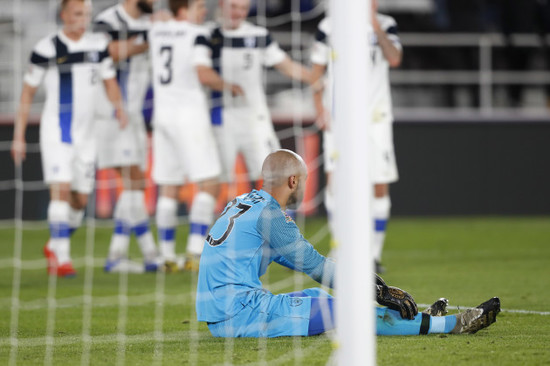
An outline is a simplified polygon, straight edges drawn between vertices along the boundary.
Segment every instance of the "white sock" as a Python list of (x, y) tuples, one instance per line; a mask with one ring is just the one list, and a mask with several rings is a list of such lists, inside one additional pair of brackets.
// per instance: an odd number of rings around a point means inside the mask
[(73, 209), (75, 208), (70, 207), (69, 218), (70, 233), (71, 235), (81, 226), (83, 219), (84, 215), (84, 211), (83, 209), (79, 210)]
[(48, 243), (48, 248), (55, 253), (59, 265), (66, 263), (71, 261), (70, 254), (70, 227), (69, 223), (70, 211), (70, 206), (67, 201), (54, 200), (49, 202), (48, 211), (48, 221), (50, 229), (50, 239)]
[(204, 192), (199, 192), (194, 198), (190, 214), (190, 233), (188, 238), (186, 252), (192, 255), (201, 255), (208, 230), (213, 220), (216, 201), (212, 195)]
[(160, 252), (162, 257), (169, 260), (176, 260), (175, 243), (175, 232), (177, 225), (177, 212), (178, 202), (174, 199), (166, 197), (159, 197), (157, 204), (157, 208), (156, 219)]
[(120, 196), (116, 204), (113, 217), (115, 222), (115, 226), (111, 240), (109, 250), (108, 259), (112, 261), (127, 257), (131, 231), (131, 223), (129, 219), (130, 213), (130, 198), (127, 191), (123, 191)]
[(373, 256), (376, 261), (380, 262), (385, 239), (387, 222), (390, 216), (391, 202), (389, 195), (379, 198), (374, 197), (373, 204), (373, 215), (374, 223), (373, 227), (374, 231), (373, 239)]
[(156, 244), (150, 230), (149, 219), (144, 200), (144, 192), (140, 190), (134, 190), (132, 191), (128, 191), (127, 194), (130, 209), (128, 215), (128, 219), (132, 229), (136, 237), (144, 258), (145, 262), (152, 262), (158, 256)]
[(331, 234), (332, 234), (333, 237), (335, 233), (334, 228), (334, 220), (333, 216), (334, 212), (334, 195), (332, 191), (332, 187), (331, 187), (327, 184), (324, 191), (324, 203), (327, 213), (327, 220)]

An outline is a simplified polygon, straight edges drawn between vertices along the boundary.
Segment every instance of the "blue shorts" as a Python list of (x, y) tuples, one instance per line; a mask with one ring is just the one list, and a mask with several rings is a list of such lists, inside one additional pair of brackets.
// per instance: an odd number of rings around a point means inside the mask
[(270, 337), (293, 336), (307, 336), (310, 323), (310, 315), (313, 303), (323, 303), (323, 298), (332, 300), (332, 296), (320, 288), (312, 288), (296, 293), (274, 295), (268, 292), (258, 292), (248, 304), (235, 316), (227, 320), (215, 323), (208, 323), (209, 331), (216, 337)]

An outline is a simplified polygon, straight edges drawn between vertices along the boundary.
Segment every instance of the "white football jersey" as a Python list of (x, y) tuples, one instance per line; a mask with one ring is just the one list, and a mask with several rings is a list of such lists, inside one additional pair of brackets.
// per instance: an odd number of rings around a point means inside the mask
[[(392, 122), (393, 118), (389, 74), (389, 64), (384, 56), (376, 35), (371, 26), (369, 32), (369, 37), (371, 41), (371, 47), (372, 69), (370, 74), (372, 78), (369, 82), (374, 91), (373, 110), (372, 122)], [(331, 31), (329, 18), (325, 18), (319, 24), (315, 43), (312, 50), (311, 59), (312, 63), (323, 65), (327, 65), (328, 92), (325, 101), (326, 105), (332, 110), (332, 98), (331, 94), (332, 88), (332, 66), (330, 40)], [(392, 43), (400, 49), (402, 48), (397, 30), (397, 25), (395, 21), (392, 17), (381, 14), (377, 14), (378, 21)]]
[(236, 84), (242, 87), (245, 93), (244, 98), (234, 98), (227, 91), (220, 102), (221, 93), (212, 92), (212, 124), (221, 124), (221, 108), (260, 108), (267, 112), (267, 102), (263, 82), (263, 68), (273, 66), (283, 61), (287, 56), (280, 48), (277, 42), (272, 39), (269, 31), (265, 28), (254, 25), (248, 22), (243, 22), (239, 28), (232, 30), (224, 29), (218, 25), (211, 32), (211, 41), (213, 66), (227, 82)]
[(30, 65), (24, 77), (24, 83), (37, 88), (43, 81), (46, 89), (46, 99), (42, 114), (40, 128), (40, 138), (42, 143), (53, 142), (60, 142), (74, 144), (89, 140), (93, 134), (93, 116), (96, 97), (104, 88), (102, 80), (115, 77), (115, 69), (107, 50), (108, 40), (101, 34), (85, 33), (78, 41), (74, 41), (65, 36), (61, 30), (40, 40), (34, 48), (31, 56)]
[(155, 23), (149, 33), (149, 49), (153, 67), (154, 105), (154, 123), (178, 123), (178, 116), (173, 113), (174, 108), (181, 110), (203, 110), (207, 114), (208, 104), (206, 95), (198, 78), (196, 66), (201, 65), (212, 67), (207, 38), (208, 34), (207, 28), (184, 21), (173, 21)]
[[(142, 111), (146, 93), (150, 83), (150, 71), (148, 53), (144, 52), (133, 56), (126, 60), (116, 63), (117, 78), (123, 97), (127, 104), (128, 112), (131, 123), (143, 123)], [(150, 17), (147, 15), (143, 15), (137, 19), (132, 18), (125, 10), (121, 3), (100, 12), (94, 20), (94, 31), (107, 34), (112, 41), (123, 40), (136, 36), (134, 43), (138, 44), (147, 42), (147, 33), (151, 26)], [(113, 111), (108, 104), (106, 95), (104, 93), (98, 107), (98, 112), (101, 117), (112, 117)]]

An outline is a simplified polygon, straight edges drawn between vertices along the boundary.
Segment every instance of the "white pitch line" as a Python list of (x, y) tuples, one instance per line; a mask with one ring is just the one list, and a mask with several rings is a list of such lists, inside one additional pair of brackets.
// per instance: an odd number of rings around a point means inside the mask
[[(78, 344), (82, 343), (83, 341), (82, 335), (71, 335), (67, 336), (55, 337), (55, 347)], [(127, 344), (150, 343), (154, 337), (154, 333), (150, 332), (136, 335), (127, 335), (125, 342)], [(46, 337), (35, 337), (33, 338), (18, 338), (20, 348), (43, 347)], [(119, 335), (117, 333), (98, 336), (90, 336), (93, 345), (117, 343)], [(182, 337), (188, 337), (190, 332), (188, 331), (178, 331), (180, 332), (164, 333), (164, 342), (181, 341)], [(9, 338), (2, 338), (0, 341), (0, 347), (4, 347), (9, 346)], [(200, 331), (204, 335), (208, 333), (208, 331)]]
[[(546, 316), (550, 315), (550, 312), (544, 311), (534, 311), (530, 310), (514, 309), (501, 309), (501, 312), (506, 313), (528, 314)], [(447, 306), (447, 309), (452, 310), (464, 310), (473, 308), (474, 307), (460, 306)], [(430, 304), (417, 304), (418, 307), (423, 308), (427, 308), (432, 305)]]
[[(40, 259), (26, 260), (20, 262), (20, 270), (39, 270), (47, 268), (47, 262), (45, 258), (38, 258)], [(14, 262), (13, 258), (5, 258), (0, 260), (0, 269), (2, 269), (14, 267)], [(73, 259), (73, 266), (79, 268), (85, 268), (87, 261), (85, 257), (81, 257)], [(105, 258), (93, 258), (93, 267), (103, 267), (105, 260)]]

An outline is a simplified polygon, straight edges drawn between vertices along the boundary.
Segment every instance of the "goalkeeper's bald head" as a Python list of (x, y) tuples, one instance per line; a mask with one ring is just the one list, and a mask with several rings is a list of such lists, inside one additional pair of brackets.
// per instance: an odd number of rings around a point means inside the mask
[(265, 186), (275, 187), (286, 184), (288, 178), (292, 176), (307, 176), (307, 168), (302, 158), (297, 154), (290, 150), (284, 149), (279, 149), (268, 155), (263, 164), (262, 169), (262, 176)]
[(282, 149), (275, 151), (268, 155), (264, 162), (262, 167), (263, 189), (270, 193), (284, 207), (294, 208), (302, 201), (305, 187), (305, 180), (307, 177), (307, 168), (305, 163), (299, 155), (290, 150)]

